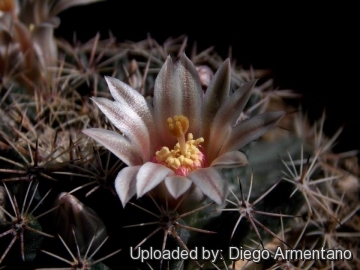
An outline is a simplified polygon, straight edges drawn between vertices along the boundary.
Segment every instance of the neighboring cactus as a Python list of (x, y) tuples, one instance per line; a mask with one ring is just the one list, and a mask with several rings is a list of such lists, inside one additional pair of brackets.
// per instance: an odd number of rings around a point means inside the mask
[[(283, 114), (276, 111), (295, 111), (284, 99), (300, 96), (289, 90), (273, 90), (272, 81), (263, 79), (265, 72), (243, 70), (222, 59), (212, 48), (199, 53), (194, 48), (188, 58), (183, 54), (188, 42), (185, 36), (167, 40), (162, 46), (150, 38), (136, 43), (117, 43), (113, 37), (102, 41), (99, 34), (87, 43), (73, 45), (53, 37), (52, 31), (55, 24), (47, 26), (48, 45), (40, 48), (51, 51), (47, 60), (39, 50), (38, 41), (25, 43), (31, 49), (25, 55), (21, 48), (23, 40), (17, 40), (5, 23), (18, 16), (25, 38), (29, 38), (37, 27), (41, 30), (43, 21), (54, 22), (54, 15), (67, 7), (96, 1), (61, 1), (45, 13), (35, 17), (36, 5), (28, 0), (19, 5), (12, 1), (0, 1), (0, 8), (3, 12), (2, 37), (0, 45), (0, 181), (0, 269), (46, 269), (51, 268), (94, 269), (212, 269), (343, 268), (354, 269), (360, 267), (358, 243), (359, 231), (359, 169), (356, 158), (357, 151), (333, 154), (332, 149), (340, 130), (328, 139), (323, 132), (325, 116), (311, 126), (300, 112)], [(353, 260), (335, 261), (314, 260), (304, 261), (281, 261), (270, 258), (258, 262), (229, 259), (229, 247), (250, 250), (265, 250), (273, 254), (280, 249), (336, 249), (351, 250)], [(198, 257), (181, 260), (168, 258), (136, 260), (131, 258), (151, 248), (159, 251), (198, 251)], [(201, 257), (201, 248), (218, 251), (216, 262)], [(48, 8), (51, 1), (40, 1)], [(194, 136), (188, 137), (187, 128)], [(104, 146), (98, 145), (89, 135)]]
[[(12, 195), (8, 189), (6, 184), (4, 183), (6, 194), (10, 202), (13, 214), (1, 206), (1, 210), (8, 216), (8, 219), (2, 219), (1, 226), (8, 227), (0, 236), (3, 240), (8, 235), (12, 235), (12, 239), (7, 246), (0, 259), (2, 261), (8, 253), (16, 241), (16, 240), (20, 240), (20, 250), (22, 261), (33, 261), (43, 240), (43, 236), (54, 237), (42, 231), (42, 228), (38, 220), (42, 216), (50, 212), (52, 209), (36, 216), (34, 216), (34, 212), (48, 195), (50, 191), (43, 195), (42, 199), (38, 203), (30, 212), (30, 207), (37, 192), (39, 183), (36, 184), (32, 194), (29, 193), (33, 182), (30, 182), (22, 200), (21, 198), (22, 204), (18, 204), (16, 197)], [(16, 187), (18, 193), (24, 193), (22, 183)]]
[(4, 79), (14, 78), (21, 82), (30, 89), (37, 86), (44, 81), (51, 86), (55, 73), (50, 69), (57, 65), (58, 58), (58, 54), (54, 36), (53, 35), (54, 28), (58, 27), (60, 21), (57, 15), (61, 12), (73, 6), (82, 5), (100, 1), (102, 0), (77, 0), (73, 1), (65, 0), (56, 1), (50, 0), (45, 1), (15, 0), (3, 0), (0, 4), (0, 12), (2, 12), (0, 19), (1, 30), (0, 47), (0, 73)]

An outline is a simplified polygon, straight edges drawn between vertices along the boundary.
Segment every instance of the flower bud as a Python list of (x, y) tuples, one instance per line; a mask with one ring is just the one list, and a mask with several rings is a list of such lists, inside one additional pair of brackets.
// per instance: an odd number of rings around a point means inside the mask
[(90, 250), (94, 251), (102, 241), (106, 238), (107, 234), (105, 226), (99, 216), (90, 208), (86, 206), (74, 196), (68, 193), (62, 192), (55, 201), (55, 206), (59, 205), (55, 212), (57, 230), (59, 234), (70, 248), (70, 249), (76, 253), (76, 245), (73, 233), (74, 230), (81, 255), (85, 253), (93, 237), (96, 236)]
[(213, 71), (207, 66), (203, 65), (201, 66), (197, 66), (196, 68), (196, 72), (197, 70), (200, 80), (201, 84), (203, 89), (206, 90), (209, 85), (211, 80), (212, 80), (214, 74)]

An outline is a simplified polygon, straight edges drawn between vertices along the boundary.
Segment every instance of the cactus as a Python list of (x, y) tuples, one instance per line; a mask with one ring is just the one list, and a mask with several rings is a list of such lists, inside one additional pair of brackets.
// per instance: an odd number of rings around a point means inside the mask
[[(341, 130), (329, 137), (323, 131), (325, 116), (311, 125), (305, 115), (287, 103), (288, 98), (296, 101), (300, 95), (290, 90), (274, 90), (272, 79), (267, 80), (261, 70), (245, 70), (231, 64), (233, 59), (224, 60), (211, 48), (198, 53), (195, 46), (187, 57), (187, 36), (170, 39), (161, 45), (151, 38), (138, 42), (119, 43), (112, 37), (102, 40), (99, 34), (87, 42), (72, 44), (53, 36), (53, 28), (59, 23), (56, 14), (65, 8), (97, 1), (61, 1), (54, 6), (48, 1), (41, 1), (48, 13), (36, 16), (41, 7), (28, 2), (0, 1), (2, 32), (0, 43), (0, 269), (253, 269), (302, 268), (306, 269), (341, 268), (355, 269), (360, 267), (357, 241), (360, 233), (357, 221), (359, 217), (359, 173), (356, 150), (337, 154), (332, 150)], [(341, 250), (346, 260), (275, 260), (276, 255), (287, 250)], [(252, 255), (242, 260), (236, 254), (247, 251)], [(15, 33), (10, 31), (9, 22), (16, 19)], [(52, 23), (44, 28), (44, 20)]]

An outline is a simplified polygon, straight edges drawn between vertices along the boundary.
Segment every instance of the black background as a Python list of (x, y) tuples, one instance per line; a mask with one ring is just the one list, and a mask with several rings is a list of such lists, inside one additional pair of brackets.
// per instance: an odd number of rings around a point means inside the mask
[(71, 40), (75, 31), (79, 40), (86, 41), (91, 38), (99, 31), (105, 39), (110, 29), (120, 42), (125, 40), (138, 41), (146, 39), (148, 33), (161, 44), (166, 38), (188, 34), (190, 46), (196, 41), (200, 51), (214, 45), (216, 51), (225, 59), (231, 45), (233, 57), (247, 69), (251, 64), (254, 68), (272, 69), (276, 87), (296, 90), (304, 94), (303, 105), (312, 117), (319, 117), (326, 107), (327, 119), (325, 131), (331, 134), (341, 126), (345, 126), (337, 150), (360, 149), (359, 99), (356, 97), (359, 90), (359, 43), (357, 39), (359, 32), (359, 22), (355, 7), (342, 5), (324, 6), (286, 4), (270, 5), (257, 2), (227, 1), (208, 2), (190, 1), (160, 3), (152, 1), (144, 2), (126, 2), (118, 0), (108, 0), (108, 1), (81, 7), (72, 8), (60, 14), (62, 22), (55, 35)]

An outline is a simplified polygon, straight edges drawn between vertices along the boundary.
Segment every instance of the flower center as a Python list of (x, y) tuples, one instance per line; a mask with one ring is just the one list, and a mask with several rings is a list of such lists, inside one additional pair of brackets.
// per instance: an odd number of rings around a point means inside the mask
[(169, 131), (171, 135), (177, 138), (178, 142), (172, 150), (165, 146), (160, 149), (153, 158), (153, 162), (165, 165), (166, 166), (171, 169), (178, 175), (186, 176), (187, 174), (196, 169), (204, 167), (205, 163), (205, 156), (199, 148), (202, 147), (199, 145), (205, 141), (202, 137), (195, 140), (194, 141), (192, 133), (188, 133), (186, 141), (185, 138), (185, 134), (189, 127), (189, 122), (188, 118), (182, 115), (176, 115), (172, 118), (168, 118), (167, 120)]

